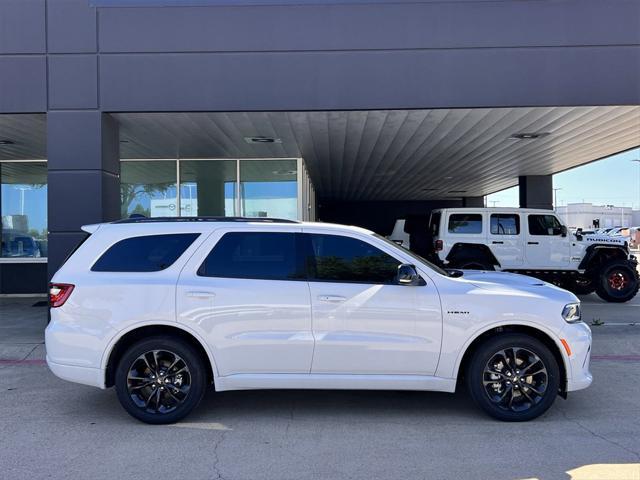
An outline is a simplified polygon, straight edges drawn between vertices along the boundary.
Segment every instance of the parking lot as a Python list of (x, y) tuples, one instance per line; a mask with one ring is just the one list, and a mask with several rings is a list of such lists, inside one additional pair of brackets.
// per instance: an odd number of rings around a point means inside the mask
[(9, 479), (70, 478), (117, 478), (134, 474), (140, 478), (247, 479), (410, 479), (467, 478), (504, 480), (525, 479), (640, 479), (640, 297), (621, 305), (607, 304), (592, 295), (583, 298), (585, 322), (595, 323), (592, 369), (595, 383), (589, 389), (570, 394), (567, 402), (559, 398), (550, 411), (538, 420), (523, 424), (510, 424), (493, 421), (475, 408), (464, 392), (449, 394), (415, 392), (319, 391), (258, 391), (209, 393), (197, 411), (180, 424), (169, 426), (148, 426), (131, 419), (120, 406), (113, 390), (104, 391), (65, 382), (53, 376), (44, 363), (43, 329), (46, 323), (46, 308), (32, 305), (41, 298), (0, 298), (0, 477)]

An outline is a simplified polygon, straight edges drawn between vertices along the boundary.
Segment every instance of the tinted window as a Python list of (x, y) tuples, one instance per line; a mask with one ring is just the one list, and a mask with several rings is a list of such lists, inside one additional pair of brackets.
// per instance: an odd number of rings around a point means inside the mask
[(231, 232), (224, 235), (214, 247), (197, 273), (202, 276), (233, 278), (284, 280), (304, 279), (302, 264), (298, 265), (297, 258), (297, 237), (296, 233), (262, 232)]
[(439, 228), (441, 216), (441, 212), (436, 212), (431, 214), (431, 216), (429, 226), (429, 231), (432, 236), (438, 236), (439, 232)]
[(116, 243), (105, 252), (92, 267), (91, 271), (110, 272), (148, 272), (159, 271), (167, 268), (177, 260), (199, 235), (197, 232), (192, 234), (174, 234), (142, 236), (125, 239)]
[(492, 214), (490, 218), (490, 230), (492, 235), (518, 235), (520, 232), (520, 228), (519, 215), (515, 214)]
[(529, 233), (532, 235), (545, 235), (549, 236), (556, 235), (561, 235), (561, 226), (555, 215), (528, 215), (528, 221)]
[(482, 214), (453, 214), (449, 216), (449, 222), (448, 229), (449, 233), (468, 234), (473, 234), (482, 233)]
[(400, 262), (384, 252), (366, 242), (352, 238), (332, 235), (310, 234), (312, 251), (307, 260), (309, 267), (311, 279), (324, 281), (370, 283), (378, 284), (395, 283), (398, 268)]

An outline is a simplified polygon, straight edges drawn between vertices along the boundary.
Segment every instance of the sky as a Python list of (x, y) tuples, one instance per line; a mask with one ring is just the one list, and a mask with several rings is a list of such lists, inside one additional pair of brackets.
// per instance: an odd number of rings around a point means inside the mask
[[(632, 160), (640, 160), (640, 147), (620, 154), (557, 174), (553, 175), (553, 188), (557, 189), (556, 194), (558, 206), (570, 203), (586, 202), (600, 205), (631, 206), (635, 209), (640, 209), (640, 163)], [(518, 186), (487, 196), (487, 207), (519, 207)]]

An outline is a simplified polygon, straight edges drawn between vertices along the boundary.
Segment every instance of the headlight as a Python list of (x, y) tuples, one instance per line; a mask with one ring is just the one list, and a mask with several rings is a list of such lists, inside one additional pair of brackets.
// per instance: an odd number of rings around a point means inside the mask
[(562, 315), (566, 322), (571, 323), (581, 322), (581, 310), (580, 303), (570, 303), (563, 308)]

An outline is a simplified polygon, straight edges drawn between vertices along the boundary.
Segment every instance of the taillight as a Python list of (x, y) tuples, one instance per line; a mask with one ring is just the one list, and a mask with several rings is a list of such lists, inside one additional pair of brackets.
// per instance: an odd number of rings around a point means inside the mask
[(55, 283), (51, 283), (49, 287), (49, 303), (50, 307), (54, 308), (62, 306), (66, 301), (68, 299), (74, 288), (74, 285), (70, 284)]
[(443, 241), (441, 240), (436, 240), (434, 245), (435, 249), (435, 251), (442, 251), (443, 249)]

